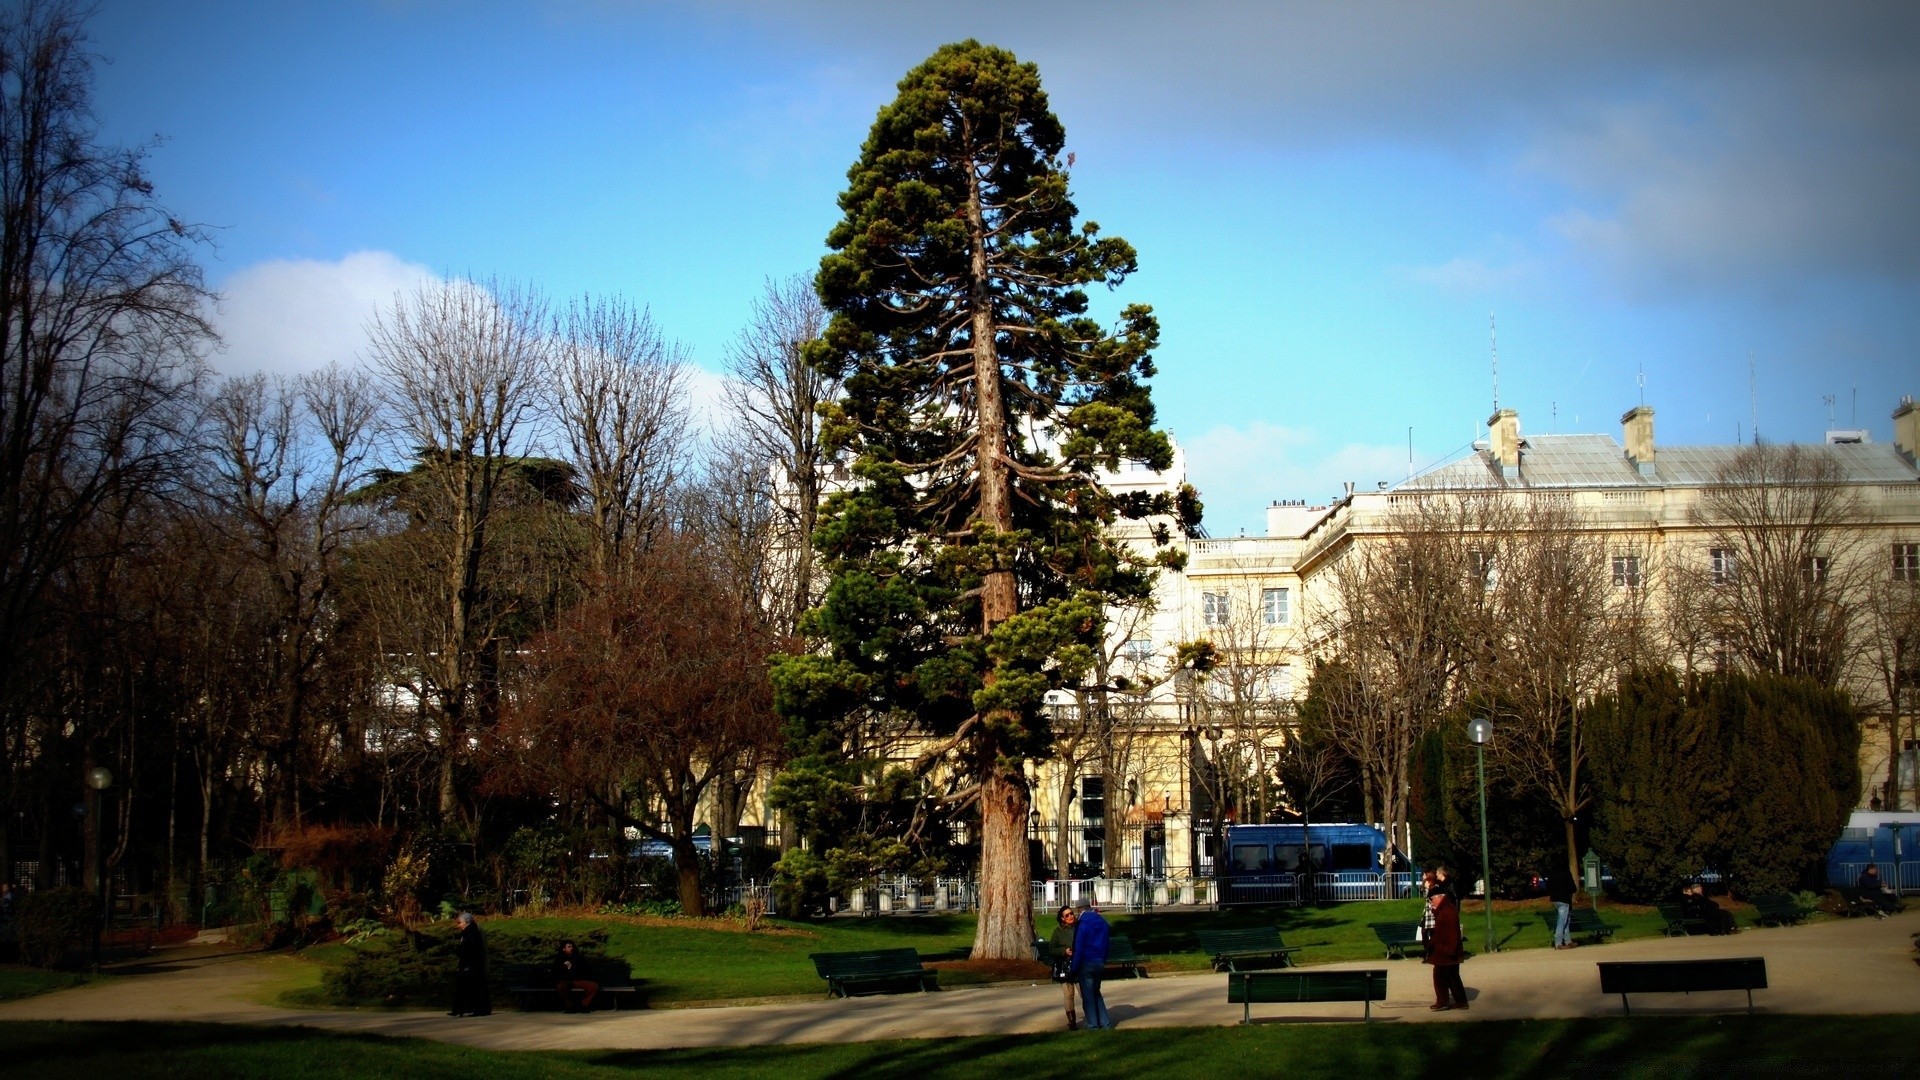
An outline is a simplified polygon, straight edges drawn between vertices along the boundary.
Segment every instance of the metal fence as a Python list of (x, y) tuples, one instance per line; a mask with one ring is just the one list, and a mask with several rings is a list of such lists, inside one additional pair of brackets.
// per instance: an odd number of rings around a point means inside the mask
[(1336, 871), (1308, 875), (1285, 873), (1231, 879), (1225, 884), (1221, 903), (1227, 904), (1287, 904), (1371, 901), (1403, 898), (1414, 894), (1416, 875), (1410, 872), (1383, 873), (1367, 871)]
[[(1880, 875), (1885, 882), (1895, 887), (1900, 894), (1920, 893), (1920, 862), (1901, 861), (1898, 865), (1891, 861), (1876, 861), (1872, 864), (1879, 868)], [(1832, 864), (1833, 868), (1829, 875), (1829, 885), (1850, 887), (1855, 885), (1860, 874), (1869, 863), (1863, 861)]]

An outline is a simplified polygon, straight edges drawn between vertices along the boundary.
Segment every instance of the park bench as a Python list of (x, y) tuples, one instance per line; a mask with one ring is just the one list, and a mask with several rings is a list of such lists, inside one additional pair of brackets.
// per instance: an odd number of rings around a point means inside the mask
[(1406, 959), (1406, 949), (1420, 946), (1419, 924), (1412, 922), (1369, 923), (1384, 948), (1387, 959)]
[(1749, 898), (1757, 911), (1759, 925), (1791, 925), (1803, 920), (1806, 914), (1795, 897), (1785, 892), (1758, 893)]
[(1350, 971), (1232, 972), (1228, 981), (1228, 1002), (1243, 1004), (1243, 1024), (1251, 1024), (1251, 1003), (1291, 1003), (1345, 1001), (1363, 1001), (1363, 1019), (1371, 1021), (1371, 1001), (1386, 999), (1387, 970), (1382, 969)]
[(1657, 911), (1665, 921), (1664, 932), (1665, 936), (1689, 936), (1695, 931), (1706, 932), (1709, 928), (1706, 920), (1689, 914), (1683, 905), (1670, 902), (1656, 903)]
[(1630, 1015), (1629, 994), (1734, 990), (1746, 990), (1749, 1012), (1753, 1012), (1752, 990), (1768, 988), (1765, 963), (1762, 957), (1670, 961), (1606, 962), (1598, 964), (1602, 994), (1621, 994), (1624, 1013)]
[[(1842, 900), (1842, 914), (1848, 917), (1863, 916), (1886, 917), (1890, 912), (1881, 906), (1880, 897), (1874, 893), (1852, 886), (1843, 886), (1834, 888)], [(1903, 911), (1905, 905), (1896, 899), (1892, 907), (1893, 912)]]
[(1242, 961), (1273, 960), (1280, 967), (1292, 967), (1291, 954), (1300, 949), (1285, 945), (1277, 928), (1269, 927), (1222, 930), (1196, 930), (1195, 935), (1199, 942), (1202, 952), (1208, 955), (1215, 970), (1237, 971), (1237, 965)]
[[(1109, 948), (1102, 978), (1124, 976), (1139, 978), (1147, 977), (1144, 960), (1137, 955), (1129, 939), (1124, 935), (1113, 934), (1109, 938)], [(1043, 939), (1035, 939), (1035, 956), (1040, 962), (1051, 965), (1053, 958), (1051, 945)]]
[[(1589, 944), (1600, 944), (1610, 938), (1619, 927), (1603, 921), (1598, 914), (1590, 909), (1574, 907), (1571, 912), (1569, 931), (1571, 937), (1586, 936)], [(1550, 933), (1557, 925), (1557, 913), (1550, 911), (1540, 914)]]
[(884, 992), (891, 988), (916, 987), (923, 991), (938, 989), (936, 972), (924, 968), (917, 950), (910, 948), (866, 951), (816, 953), (810, 954), (818, 974), (827, 982), (829, 996), (849, 997), (856, 993)]
[[(554, 1007), (563, 1006), (550, 963), (534, 964), (508, 964), (504, 971), (505, 988), (521, 1011), (531, 1011), (538, 1005), (545, 1005), (550, 1001)], [(607, 957), (586, 957), (586, 976), (600, 986), (595, 998), (596, 1004), (604, 1000), (617, 1010), (624, 1004), (637, 1000), (640, 989), (632, 978), (628, 961)]]

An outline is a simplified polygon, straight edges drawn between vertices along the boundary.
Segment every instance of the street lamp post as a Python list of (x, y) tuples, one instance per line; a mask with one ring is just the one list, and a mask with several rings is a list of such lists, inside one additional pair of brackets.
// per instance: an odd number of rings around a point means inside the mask
[(1893, 887), (1895, 896), (1903, 894), (1902, 875), (1902, 849), (1901, 832), (1905, 823), (1896, 821), (1884, 823), (1891, 833), (1892, 842), (1894, 871), (1893, 876)]
[(108, 914), (108, 891), (106, 877), (104, 836), (105, 826), (105, 796), (114, 779), (112, 772), (104, 767), (94, 767), (86, 775), (93, 805), (92, 851), (96, 884), (98, 906), (93, 944), (93, 966), (97, 971), (101, 960), (102, 933)]
[(1467, 726), (1468, 739), (1475, 745), (1479, 800), (1484, 907), (1486, 922), (1486, 953), (1496, 952), (1492, 907), (1492, 879), (1489, 852), (1484, 749), (1493, 736), (1493, 723), (1485, 717), (1476, 717)]

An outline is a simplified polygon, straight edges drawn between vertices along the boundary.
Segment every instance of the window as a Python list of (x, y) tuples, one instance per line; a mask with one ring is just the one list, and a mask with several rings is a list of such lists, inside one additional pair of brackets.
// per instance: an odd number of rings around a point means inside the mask
[(1737, 556), (1733, 549), (1716, 547), (1710, 550), (1710, 582), (1715, 585), (1729, 584), (1737, 575)]
[(1892, 545), (1893, 580), (1909, 582), (1920, 582), (1920, 543), (1910, 542), (1901, 542)]
[(1135, 663), (1144, 663), (1150, 661), (1153, 657), (1154, 652), (1152, 639), (1140, 638), (1128, 639), (1122, 646), (1121, 655), (1124, 660)]
[(1471, 570), (1475, 580), (1482, 588), (1491, 589), (1498, 583), (1497, 569), (1494, 552), (1476, 549), (1469, 552)]
[(1104, 817), (1104, 778), (1096, 776), (1082, 777), (1080, 796), (1080, 817), (1087, 821), (1102, 821)]
[(1262, 590), (1262, 612), (1263, 622), (1267, 625), (1282, 626), (1290, 624), (1290, 603), (1289, 590), (1285, 588), (1270, 588)]
[(1204, 625), (1211, 627), (1223, 627), (1228, 625), (1230, 612), (1230, 594), (1222, 592), (1208, 592), (1202, 594), (1202, 609)]
[(1626, 589), (1639, 589), (1643, 584), (1640, 558), (1636, 555), (1615, 555), (1612, 560), (1612, 582), (1615, 588)]
[(1802, 571), (1803, 577), (1806, 582), (1815, 584), (1824, 583), (1828, 580), (1829, 570), (1829, 560), (1827, 556), (1810, 555), (1803, 558), (1802, 563)]

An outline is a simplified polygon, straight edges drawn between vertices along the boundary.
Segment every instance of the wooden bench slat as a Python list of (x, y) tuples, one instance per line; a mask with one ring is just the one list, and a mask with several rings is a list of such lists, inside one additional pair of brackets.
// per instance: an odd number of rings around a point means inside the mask
[(937, 973), (924, 968), (916, 949), (905, 948), (851, 952), (815, 953), (810, 955), (819, 976), (827, 981), (829, 995), (850, 996), (854, 986), (870, 986), (883, 989), (890, 985), (912, 982), (923, 991), (937, 989)]
[(1209, 955), (1216, 970), (1236, 971), (1236, 961), (1254, 959), (1277, 959), (1281, 967), (1291, 967), (1291, 954), (1300, 948), (1285, 945), (1278, 930), (1272, 927), (1223, 930), (1196, 930), (1195, 934), (1201, 946), (1201, 951)]
[[(623, 1001), (638, 995), (639, 987), (632, 978), (630, 966), (626, 961), (608, 957), (586, 957), (585, 977), (599, 984), (595, 999), (604, 998), (618, 1008)], [(558, 1002), (557, 983), (550, 964), (511, 964), (505, 966), (503, 982), (508, 993), (512, 995), (521, 1009), (526, 1010), (532, 1000), (550, 995)]]
[(1359, 1001), (1363, 1003), (1363, 1019), (1371, 1020), (1371, 1001), (1385, 1000), (1387, 976), (1385, 968), (1353, 971), (1238, 972), (1228, 975), (1228, 1002), (1243, 1004), (1243, 1024), (1251, 1024), (1251, 1003), (1279, 1003), (1283, 1004), (1340, 1001)]
[(1369, 925), (1385, 948), (1387, 959), (1406, 959), (1406, 949), (1420, 945), (1419, 924), (1415, 922), (1370, 923)]
[(1752, 991), (1768, 987), (1764, 957), (1732, 958), (1668, 961), (1598, 962), (1601, 993), (1621, 994), (1624, 1013), (1630, 1014), (1629, 993), (1686, 993), (1721, 990), (1743, 990), (1747, 992), (1749, 1013), (1753, 1011)]

